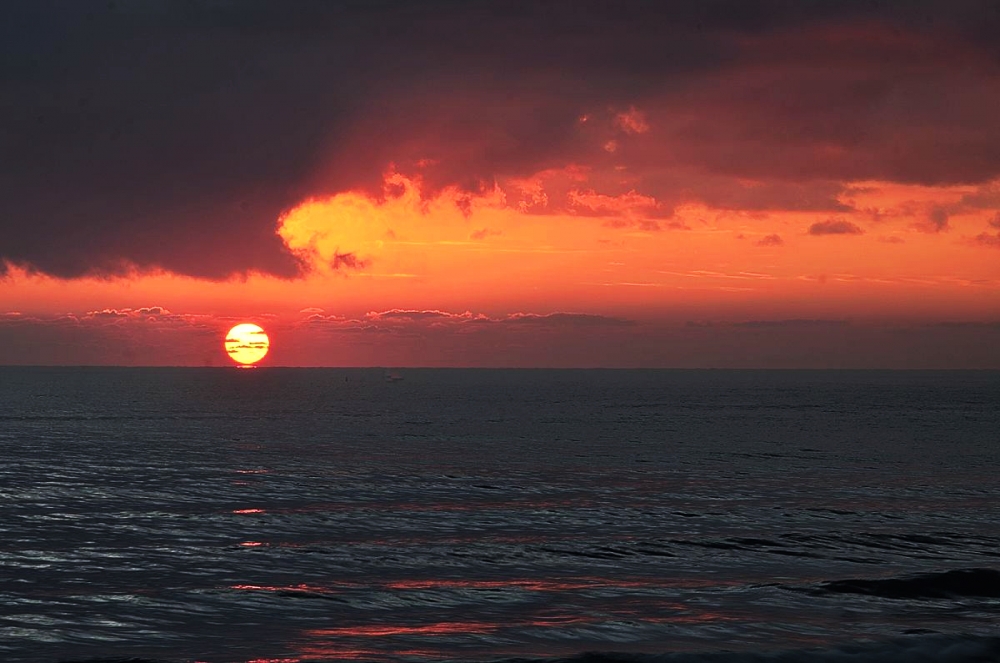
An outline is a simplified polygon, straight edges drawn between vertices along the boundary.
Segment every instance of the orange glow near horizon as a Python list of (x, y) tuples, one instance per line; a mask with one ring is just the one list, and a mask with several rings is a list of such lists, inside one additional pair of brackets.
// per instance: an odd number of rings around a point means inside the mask
[[(385, 184), (397, 194), (381, 202), (352, 191), (321, 201), (308, 201), (283, 217), (278, 232), (290, 248), (310, 257), (319, 276), (342, 275), (344, 283), (342, 301), (352, 310), (352, 290), (374, 302), (368, 309), (397, 307), (506, 312), (530, 307), (547, 311), (573, 309), (632, 315), (639, 311), (653, 317), (680, 308), (708, 317), (739, 318), (763, 310), (774, 316), (947, 317), (997, 312), (997, 306), (984, 306), (1000, 288), (1000, 272), (992, 255), (970, 239), (988, 220), (983, 212), (951, 216), (949, 233), (932, 233), (921, 223), (925, 207), (952, 204), (971, 191), (971, 187), (926, 187), (857, 183), (850, 202), (872, 219), (857, 220), (858, 235), (810, 234), (811, 226), (826, 215), (844, 221), (848, 216), (798, 212), (758, 214), (709, 208), (701, 204), (680, 204), (668, 219), (648, 219), (643, 213), (659, 204), (655, 199), (632, 192), (613, 197), (571, 190), (572, 210), (530, 215), (519, 208), (525, 195), (542, 196), (530, 183), (516, 181), (475, 196), (447, 188), (429, 199), (421, 194), (419, 181), (390, 173)], [(344, 255), (363, 267), (355, 271), (343, 267)]]
[[(228, 316), (254, 312), (284, 314), (315, 306), (347, 316), (394, 308), (489, 312), (574, 310), (656, 317), (678, 310), (700, 318), (736, 319), (762, 315), (796, 317), (852, 317), (995, 318), (1000, 274), (994, 250), (976, 245), (974, 239), (989, 222), (985, 211), (951, 215), (948, 232), (932, 233), (922, 226), (922, 208), (956, 202), (970, 187), (923, 187), (858, 182), (851, 202), (871, 218), (797, 211), (760, 213), (710, 208), (698, 203), (680, 204), (668, 219), (645, 219), (650, 198), (630, 193), (612, 197), (573, 191), (574, 209), (535, 215), (519, 208), (531, 185), (519, 180), (474, 196), (448, 188), (429, 198), (421, 192), (419, 181), (390, 173), (385, 182), (395, 195), (380, 201), (360, 192), (345, 192), (324, 200), (308, 200), (281, 218), (277, 233), (312, 269), (301, 279), (289, 281), (261, 275), (210, 283), (168, 274), (138, 274), (130, 278), (63, 281), (13, 270), (4, 308), (24, 313), (67, 313), (161, 303), (174, 312)], [(863, 228), (858, 235), (811, 235), (810, 225), (827, 217), (841, 217)]]
[[(1000, 266), (995, 249), (976, 239), (994, 224), (987, 210), (962, 207), (961, 201), (975, 192), (974, 186), (922, 186), (877, 182), (853, 182), (841, 201), (852, 212), (754, 211), (712, 208), (700, 202), (666, 202), (630, 191), (615, 196), (594, 193), (589, 184), (597, 175), (582, 168), (570, 167), (519, 180), (500, 181), (473, 194), (453, 187), (427, 193), (419, 177), (389, 172), (382, 198), (354, 190), (304, 202), (277, 220), (277, 235), (309, 268), (301, 278), (288, 280), (257, 274), (213, 283), (165, 273), (137, 274), (129, 278), (62, 280), (12, 269), (3, 287), (6, 319), (38, 318), (75, 326), (100, 325), (121, 334), (162, 324), (212, 332), (250, 315), (281, 331), (287, 342), (282, 359), (295, 365), (357, 361), (404, 364), (416, 345), (397, 344), (398, 354), (356, 353), (357, 334), (339, 339), (344, 348), (318, 355), (320, 329), (380, 329), (407, 316), (431, 331), (438, 326), (426, 312), (437, 312), (441, 322), (460, 319), (502, 320), (564, 312), (618, 318), (659, 325), (732, 324), (762, 320), (844, 320), (861, 323), (994, 323), (1000, 320)], [(248, 345), (232, 358), (245, 365), (261, 360), (268, 346), (227, 339), (227, 345)], [(928, 215), (935, 209), (949, 209), (944, 227), (930, 228)], [(193, 343), (184, 363), (212, 363)]]

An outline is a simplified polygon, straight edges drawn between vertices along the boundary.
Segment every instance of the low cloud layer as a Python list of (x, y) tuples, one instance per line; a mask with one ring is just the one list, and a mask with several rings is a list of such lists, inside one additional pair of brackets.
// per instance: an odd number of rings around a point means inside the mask
[[(372, 312), (354, 319), (310, 310), (294, 320), (262, 320), (272, 345), (263, 365), (354, 366), (640, 367), (661, 368), (1000, 368), (1000, 323), (993, 321), (958, 321), (930, 324), (856, 322), (839, 319), (753, 319), (742, 321), (708, 321), (671, 324), (632, 321), (615, 317), (560, 312), (550, 313), (515, 312), (503, 314), (396, 309)], [(150, 306), (46, 317), (0, 312), (0, 364), (91, 364), (231, 366), (223, 342), (235, 319), (164, 311), (161, 307)]]
[(482, 313), (473, 313), (469, 311), (455, 313), (438, 310), (393, 309), (384, 311), (370, 311), (362, 319), (350, 319), (338, 316), (312, 315), (306, 320), (310, 323), (330, 324), (344, 328), (366, 327), (372, 323), (433, 324), (513, 326), (530, 326), (537, 329), (546, 327), (558, 328), (628, 327), (637, 324), (632, 320), (618, 317), (594, 314), (567, 312), (535, 313), (531, 312), (515, 312), (500, 316), (492, 316)]

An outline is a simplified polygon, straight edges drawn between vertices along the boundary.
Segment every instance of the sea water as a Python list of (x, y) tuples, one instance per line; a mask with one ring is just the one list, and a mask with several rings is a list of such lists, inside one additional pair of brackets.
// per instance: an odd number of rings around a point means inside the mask
[(0, 660), (45, 662), (130, 658), (170, 661), (492, 661), (502, 659), (724, 661), (1000, 661), (1000, 372), (400, 370), (388, 381), (385, 370), (0, 368)]

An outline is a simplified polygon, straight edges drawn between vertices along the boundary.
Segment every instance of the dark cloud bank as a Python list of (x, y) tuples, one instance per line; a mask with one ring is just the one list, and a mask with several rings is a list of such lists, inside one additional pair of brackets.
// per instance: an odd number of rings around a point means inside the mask
[[(215, 280), (253, 270), (291, 278), (305, 269), (273, 233), (279, 215), (305, 198), (359, 186), (380, 192), (380, 176), (391, 161), (403, 172), (425, 159), (421, 172), (430, 189), (453, 184), (472, 190), (496, 177), (517, 177), (574, 163), (605, 169), (621, 160), (633, 169), (639, 191), (672, 204), (689, 195), (716, 206), (844, 211), (835, 198), (845, 181), (869, 178), (930, 184), (987, 181), (1000, 175), (1000, 45), (1000, 6), (993, 2), (674, 2), (573, 0), (535, 1), (199, 1), (135, 0), (131, 2), (18, 0), (5, 3), (0, 36), (0, 271), (5, 262), (61, 277), (125, 274), (134, 269), (161, 269)], [(631, 107), (644, 109), (650, 130), (641, 134), (613, 118)], [(761, 183), (750, 190), (736, 184), (742, 177)]]

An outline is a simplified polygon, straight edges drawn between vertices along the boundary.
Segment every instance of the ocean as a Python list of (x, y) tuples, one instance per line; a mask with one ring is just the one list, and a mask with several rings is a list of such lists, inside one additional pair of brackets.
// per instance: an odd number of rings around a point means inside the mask
[(1000, 662), (1000, 372), (559, 370), (397, 370), (393, 381), (383, 369), (19, 368), (0, 368), (0, 661), (46, 662), (131, 659), (169, 662), (440, 661), (542, 660), (712, 662)]

